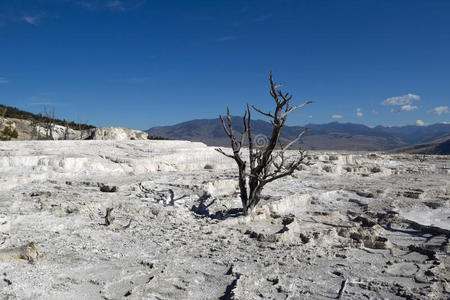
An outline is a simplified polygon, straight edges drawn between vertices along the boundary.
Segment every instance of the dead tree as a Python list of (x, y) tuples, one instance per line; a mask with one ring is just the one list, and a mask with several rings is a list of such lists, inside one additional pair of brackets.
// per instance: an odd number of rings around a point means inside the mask
[[(80, 140), (83, 140), (84, 132), (83, 125), (87, 124), (88, 124), (88, 120), (85, 121), (84, 124), (81, 124), (84, 122), (79, 118), (78, 129), (80, 133)], [(88, 135), (89, 137), (89, 132)]]
[(39, 128), (39, 121), (33, 118), (32, 120), (31, 118), (30, 124), (31, 130), (30, 134), (31, 140), (35, 140), (35, 139), (39, 140), (40, 139)]
[[(215, 149), (220, 153), (235, 160), (238, 166), (240, 195), (244, 214), (247, 215), (257, 206), (261, 198), (261, 193), (265, 185), (273, 181), (292, 174), (294, 171), (299, 169), (304, 162), (305, 155), (304, 151), (299, 150), (299, 156), (291, 156), (287, 158), (286, 151), (295, 144), (299, 142), (306, 130), (301, 131), (297, 137), (284, 146), (279, 141), (280, 135), (285, 125), (288, 115), (294, 111), (312, 102), (313, 101), (307, 101), (300, 105), (291, 107), (290, 103), (292, 96), (279, 90), (280, 85), (276, 85), (273, 81), (272, 76), (272, 72), (270, 72), (270, 94), (274, 100), (276, 105), (274, 113), (264, 112), (252, 105), (253, 110), (271, 119), (271, 123), (273, 127), (271, 136), (266, 147), (260, 148), (255, 148), (251, 128), (251, 109), (247, 102), (247, 109), (243, 118), (243, 130), (239, 139), (233, 130), (229, 108), (227, 108), (226, 123), (222, 116), (220, 116), (223, 128), (231, 142), (232, 154), (227, 154), (221, 149)], [(245, 161), (241, 155), (241, 148), (243, 147), (245, 140), (247, 140), (249, 155), (249, 160)], [(278, 143), (281, 150), (275, 150)], [(249, 172), (247, 172), (247, 162), (249, 165)]]
[(64, 135), (64, 140), (68, 140), (69, 138), (69, 124), (65, 119), (64, 122), (64, 128), (65, 126)]
[(45, 127), (46, 133), (46, 139), (54, 140), (53, 139), (53, 132), (55, 125), (55, 112), (54, 107), (51, 107), (51, 109), (47, 109), (47, 106), (44, 106)]

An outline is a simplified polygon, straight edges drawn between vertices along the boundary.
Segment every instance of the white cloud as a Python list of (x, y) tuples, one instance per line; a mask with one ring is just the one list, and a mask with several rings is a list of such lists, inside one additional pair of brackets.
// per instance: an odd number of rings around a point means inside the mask
[(363, 114), (360, 108), (357, 108), (356, 110), (356, 114), (358, 117), (362, 117), (363, 115)]
[(34, 25), (38, 25), (39, 21), (41, 18), (41, 16), (37, 15), (34, 16), (28, 15), (22, 17), (22, 20), (29, 24)]
[(420, 96), (412, 94), (405, 94), (407, 95), (392, 97), (388, 98), (382, 102), (381, 101), (381, 105), (388, 106), (399, 106), (412, 104), (415, 101), (420, 101)]
[(408, 105), (403, 105), (401, 108), (397, 109), (391, 109), (391, 112), (395, 112), (398, 113), (411, 111), (416, 110), (420, 107), (416, 106), (415, 106), (407, 104)]
[(400, 113), (401, 112), (416, 110), (419, 108), (417, 106), (413, 106), (408, 104), (407, 105), (403, 105), (400, 109)]
[(312, 115), (308, 115), (308, 119), (309, 117), (310, 119), (314, 117)]
[(426, 126), (426, 123), (421, 120), (417, 120), (416, 123), (417, 126)]
[(448, 106), (438, 106), (440, 107), (436, 107), (428, 111), (428, 113), (433, 113), (437, 115), (447, 114), (449, 113), (449, 109)]
[(341, 115), (335, 114), (330, 117), (333, 119), (340, 119), (344, 117)]
[(446, 121), (445, 121), (441, 123), (444, 124), (450, 125), (450, 122)]
[(0, 78), (0, 84), (5, 84), (9, 82), (9, 80), (5, 79), (7, 78), (1, 77)]

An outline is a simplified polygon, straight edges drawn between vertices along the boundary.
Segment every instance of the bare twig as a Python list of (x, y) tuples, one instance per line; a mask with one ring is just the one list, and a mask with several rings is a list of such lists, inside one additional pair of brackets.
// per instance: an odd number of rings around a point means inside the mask
[(55, 110), (53, 106), (49, 109), (48, 110), (47, 106), (44, 106), (45, 127), (46, 133), (46, 139), (50, 139), (53, 140), (53, 132), (55, 125)]
[(65, 119), (64, 121), (65, 127), (64, 136), (64, 140), (68, 140), (69, 136), (69, 124)]
[(297, 137), (287, 144), (284, 148), (282, 146), (282, 150), (285, 151), (289, 149), (292, 145), (300, 141), (301, 137), (307, 132), (307, 128), (305, 128)]
[(268, 117), (273, 118), (275, 117), (271, 114), (269, 113), (266, 113), (257, 108), (253, 105), (252, 104), (252, 108), (259, 113)]
[(302, 104), (294, 107), (293, 107), (288, 110), (281, 116), (282, 118), (287, 116), (289, 114), (295, 110), (304, 106), (308, 104), (313, 103), (312, 101), (307, 101)]
[(219, 148), (215, 148), (215, 150), (224, 155), (231, 158), (234, 158), (234, 155), (226, 154), (223, 150)]

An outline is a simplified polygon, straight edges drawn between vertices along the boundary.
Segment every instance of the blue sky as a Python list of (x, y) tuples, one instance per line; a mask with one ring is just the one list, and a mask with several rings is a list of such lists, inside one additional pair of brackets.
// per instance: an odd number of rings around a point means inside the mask
[(384, 0), (326, 1), (322, 0), (234, 1), (66, 0), (0, 0), (0, 103), (39, 113), (44, 104), (54, 105), (57, 117), (88, 122), (98, 126), (115, 125), (141, 129), (199, 118), (215, 118), (230, 105), (232, 114), (241, 115), (246, 101), (268, 111), (274, 107), (268, 92), (268, 71), (273, 70), (275, 80), (284, 84), (284, 89), (294, 95), (293, 102), (299, 104), (310, 98), (314, 103), (290, 115), (289, 124), (324, 123), (332, 121), (362, 123), (370, 126), (383, 125), (428, 124), (450, 121), (450, 0)]

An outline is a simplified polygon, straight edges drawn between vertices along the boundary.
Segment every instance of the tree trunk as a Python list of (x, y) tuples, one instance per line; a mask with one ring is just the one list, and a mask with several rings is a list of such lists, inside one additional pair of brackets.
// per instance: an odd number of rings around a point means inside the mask
[(255, 186), (254, 188), (250, 187), (250, 194), (247, 202), (246, 209), (244, 209), (244, 214), (247, 215), (252, 212), (259, 202), (260, 200), (262, 187), (260, 186)]
[(243, 208), (244, 213), (246, 216), (247, 212), (247, 207), (248, 199), (246, 183), (245, 168), (245, 166), (239, 168), (239, 180), (240, 196)]

